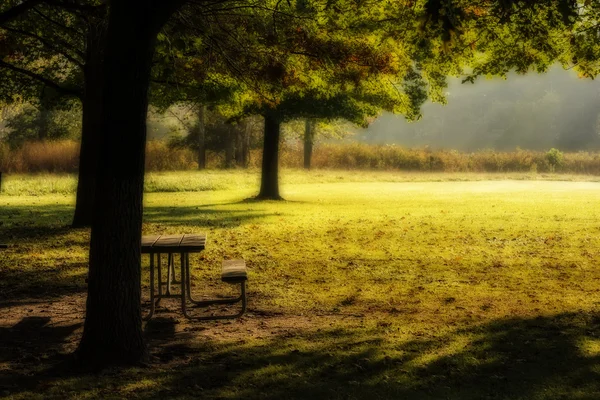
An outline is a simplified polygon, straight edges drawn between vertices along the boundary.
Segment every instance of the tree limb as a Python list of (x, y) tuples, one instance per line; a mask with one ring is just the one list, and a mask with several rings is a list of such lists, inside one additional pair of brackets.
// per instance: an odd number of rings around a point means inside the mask
[(70, 10), (85, 11), (95, 11), (107, 7), (107, 5), (105, 1), (100, 4), (96, 5), (92, 5), (83, 3), (77, 1), (69, 0), (44, 0), (45, 3), (49, 5), (54, 6), (60, 7), (64, 9)]
[(42, 3), (45, 3), (49, 5), (59, 7), (67, 10), (88, 11), (94, 11), (108, 7), (107, 6), (106, 2), (96, 5), (83, 4), (72, 0), (26, 0), (18, 5), (10, 8), (0, 13), (0, 25), (11, 21), (33, 8)]
[(0, 60), (0, 68), (5, 68), (26, 76), (58, 91), (66, 95), (74, 96), (80, 98), (82, 97), (82, 92), (76, 89), (64, 87), (51, 80), (33, 72), (13, 65)]
[(26, 0), (18, 5), (8, 9), (0, 14), (0, 25), (11, 21), (23, 14), (43, 1), (44, 0)]
[[(33, 38), (37, 40), (45, 46), (52, 51), (62, 55), (70, 61), (82, 69), (84, 66), (82, 62), (64, 51), (59, 49), (54, 46), (49, 42), (43, 38), (30, 32), (18, 29), (7, 27), (2, 27), (2, 29), (19, 34)], [(81, 58), (82, 54), (78, 52), (78, 54)]]
[(68, 32), (74, 33), (81, 36), (84, 36), (84, 33), (74, 28), (70, 27), (69, 27), (58, 22), (41, 12), (38, 8), (33, 8), (33, 11), (45, 20), (65, 31)]

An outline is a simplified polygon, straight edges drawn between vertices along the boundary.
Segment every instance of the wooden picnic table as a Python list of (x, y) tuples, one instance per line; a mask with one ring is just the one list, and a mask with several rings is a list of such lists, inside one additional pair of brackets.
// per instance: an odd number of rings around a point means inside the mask
[[(208, 320), (237, 318), (245, 312), (247, 303), (246, 294), (246, 288), (247, 274), (245, 260), (227, 260), (223, 261), (221, 278), (224, 283), (240, 285), (240, 296), (232, 298), (223, 298), (199, 301), (194, 299), (191, 294), (189, 254), (204, 251), (206, 244), (206, 234), (180, 234), (178, 235), (155, 235), (143, 236), (141, 242), (141, 253), (150, 255), (150, 311), (145, 320), (151, 319), (160, 300), (164, 298), (178, 298), (181, 302), (182, 311), (185, 317), (197, 320)], [(241, 302), (242, 306), (239, 312), (234, 314), (213, 316), (190, 316), (187, 311), (188, 302), (197, 307), (206, 307), (217, 304), (233, 304)], [(166, 282), (162, 282), (161, 258), (162, 254), (167, 254), (167, 273)], [(180, 262), (180, 280), (176, 281), (175, 254), (179, 254)], [(180, 289), (177, 294), (172, 292), (172, 284), (179, 284)], [(158, 278), (158, 290), (155, 294), (155, 266)]]
[[(155, 307), (163, 298), (179, 298), (181, 302), (182, 312), (186, 317), (191, 318), (187, 313), (186, 303), (189, 301), (193, 303), (202, 303), (193, 299), (191, 295), (189, 255), (191, 253), (199, 253), (205, 249), (206, 241), (206, 234), (181, 234), (177, 235), (155, 235), (143, 236), (141, 242), (141, 253), (150, 255), (150, 310), (149, 314), (146, 318), (148, 321), (154, 315)], [(167, 255), (167, 281), (162, 283), (161, 258), (162, 253)], [(180, 262), (180, 279), (176, 282), (175, 275), (175, 254), (179, 254)], [(179, 293), (172, 293), (172, 284), (179, 284), (180, 288)], [(158, 277), (158, 289), (155, 295), (155, 266), (156, 266)], [(163, 294), (163, 286), (167, 287)]]

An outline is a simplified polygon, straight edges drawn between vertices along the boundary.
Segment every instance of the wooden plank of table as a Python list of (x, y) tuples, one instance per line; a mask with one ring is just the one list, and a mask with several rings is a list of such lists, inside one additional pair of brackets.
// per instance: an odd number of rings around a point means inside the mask
[(183, 235), (150, 235), (142, 237), (142, 253), (160, 253), (199, 252), (205, 249), (206, 239), (206, 234), (187, 234)]
[(205, 249), (206, 241), (206, 234), (185, 234), (179, 246), (179, 251), (184, 252), (199, 252)]
[(161, 235), (148, 235), (146, 236), (142, 236), (141, 243), (141, 252), (144, 253), (150, 253), (155, 242), (159, 239)]
[(153, 251), (160, 250), (163, 252), (175, 252), (177, 251), (182, 240), (184, 236), (180, 234), (178, 235), (161, 235), (159, 239), (156, 241), (152, 247)]

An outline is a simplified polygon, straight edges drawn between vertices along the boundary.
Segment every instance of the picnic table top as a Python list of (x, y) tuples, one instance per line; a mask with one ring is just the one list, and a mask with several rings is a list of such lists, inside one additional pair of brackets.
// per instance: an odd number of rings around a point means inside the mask
[(180, 234), (178, 235), (152, 235), (142, 236), (141, 245), (141, 253), (190, 253), (203, 251), (205, 249), (206, 239), (206, 234)]

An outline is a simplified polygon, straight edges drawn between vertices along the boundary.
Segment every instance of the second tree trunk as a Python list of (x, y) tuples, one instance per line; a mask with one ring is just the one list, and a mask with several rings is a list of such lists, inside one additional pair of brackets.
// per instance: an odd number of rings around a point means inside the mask
[(82, 137), (80, 146), (79, 167), (75, 212), (72, 227), (77, 228), (91, 226), (94, 213), (94, 204), (98, 157), (98, 153), (101, 146), (102, 134), (100, 128), (102, 120), (102, 57), (105, 35), (104, 23), (90, 26), (86, 46), (86, 63), (84, 71), (84, 93), (82, 103)]
[(206, 105), (199, 105), (198, 114), (198, 135), (197, 139), (198, 151), (198, 169), (201, 170), (206, 168), (206, 150), (205, 146), (206, 122)]
[(264, 119), (264, 135), (261, 180), (261, 187), (257, 199), (282, 200), (279, 191), (278, 171), (279, 151), (280, 129), (281, 120), (276, 116), (270, 115), (266, 115)]
[(304, 147), (304, 169), (311, 169), (311, 163), (315, 132), (316, 126), (316, 121), (312, 119), (306, 119), (305, 122)]

